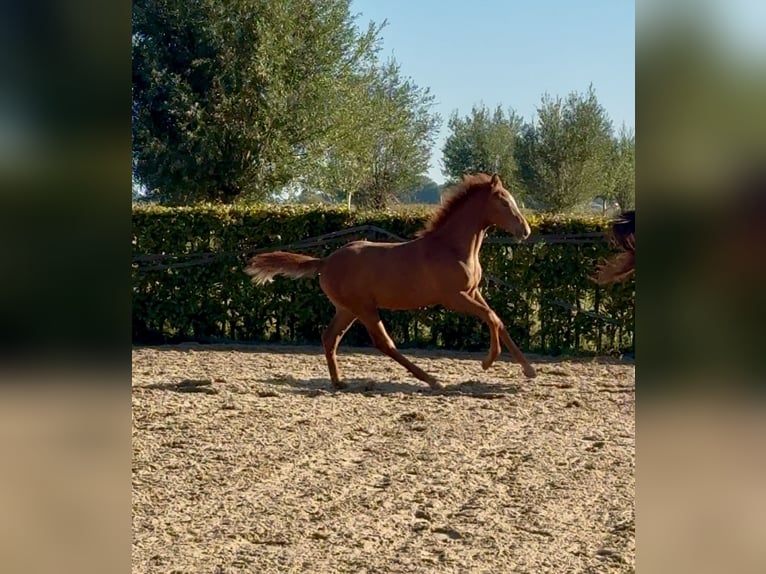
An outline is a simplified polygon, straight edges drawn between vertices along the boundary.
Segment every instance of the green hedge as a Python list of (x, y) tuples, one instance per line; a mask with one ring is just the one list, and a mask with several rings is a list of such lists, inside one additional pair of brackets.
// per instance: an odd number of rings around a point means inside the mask
[[(140, 343), (178, 342), (182, 340), (301, 343), (317, 343), (334, 310), (314, 279), (291, 280), (279, 277), (266, 286), (254, 286), (242, 271), (249, 250), (275, 247), (360, 225), (374, 225), (403, 237), (412, 237), (429, 215), (426, 207), (377, 212), (350, 212), (341, 208), (294, 206), (230, 207), (208, 206), (173, 208), (154, 206), (133, 206), (133, 342)], [(485, 275), (482, 289), (484, 296), (504, 321), (515, 341), (526, 351), (550, 354), (569, 353), (613, 354), (633, 350), (635, 281), (599, 288), (588, 280), (598, 260), (614, 252), (605, 241), (594, 243), (567, 244), (529, 243), (513, 245), (485, 244), (480, 255)], [(443, 347), (453, 349), (485, 349), (488, 345), (488, 328), (474, 318), (438, 309), (381, 313), (391, 336), (399, 346)], [(606, 230), (609, 221), (599, 217), (579, 217), (529, 216), (533, 234), (575, 234)], [(369, 345), (369, 339), (363, 328), (356, 323), (344, 338), (344, 344)], [(174, 255), (178, 258), (136, 263), (134, 258), (150, 254)], [(343, 242), (300, 252), (321, 256), (338, 248)], [(199, 260), (199, 253), (215, 253), (208, 263), (182, 266)], [(600, 315), (603, 319), (568, 309), (567, 305)], [(147, 269), (170, 264), (178, 265), (167, 269)], [(486, 280), (487, 274), (498, 278), (502, 283)], [(490, 235), (497, 237), (504, 235), (495, 229)]]

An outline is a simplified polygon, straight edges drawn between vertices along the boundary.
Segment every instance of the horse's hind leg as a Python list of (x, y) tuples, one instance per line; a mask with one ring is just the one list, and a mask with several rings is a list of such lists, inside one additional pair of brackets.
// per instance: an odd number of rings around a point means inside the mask
[[(536, 372), (533, 366), (528, 361), (522, 352), (511, 338), (504, 324), (500, 320), (499, 329), (499, 335), (502, 342), (506, 347), (514, 359), (522, 366), (524, 374), (529, 378), (533, 378), (536, 377)], [(491, 309), (478, 290), (473, 294), (476, 301), (490, 309)]]
[(356, 318), (354, 314), (346, 309), (341, 307), (336, 307), (336, 313), (328, 326), (321, 336), (332, 384), (335, 389), (342, 389), (346, 387), (346, 384), (340, 381), (336, 352), (341, 339), (350, 326), (352, 325)]
[(392, 358), (403, 366), (417, 378), (429, 384), (432, 389), (440, 389), (444, 386), (431, 376), (415, 365), (405, 357), (397, 350), (393, 341), (387, 333), (378, 313), (377, 310), (369, 312), (359, 315), (359, 319), (363, 323), (371, 337), (376, 347), (385, 354)]

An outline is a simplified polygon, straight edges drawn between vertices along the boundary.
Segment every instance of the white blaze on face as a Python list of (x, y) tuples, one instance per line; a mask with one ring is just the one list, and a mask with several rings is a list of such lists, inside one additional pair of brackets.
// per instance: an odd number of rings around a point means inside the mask
[(521, 217), (521, 213), (515, 200), (511, 194), (507, 190), (503, 188), (502, 195), (508, 203), (512, 213), (517, 217)]
[(508, 199), (514, 213), (520, 215), (520, 211), (516, 202), (512, 195), (508, 192), (506, 190), (507, 199)]
[(528, 224), (522, 214), (515, 200), (511, 194), (507, 190), (503, 189), (505, 199), (508, 201), (509, 205), (514, 216), (521, 220), (524, 224), (525, 231), (525, 235), (529, 235), (530, 231), (531, 231)]

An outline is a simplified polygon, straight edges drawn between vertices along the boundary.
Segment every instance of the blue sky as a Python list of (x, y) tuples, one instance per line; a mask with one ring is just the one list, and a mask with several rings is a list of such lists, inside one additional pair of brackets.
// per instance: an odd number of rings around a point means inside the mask
[(364, 29), (369, 21), (389, 21), (382, 33), (382, 59), (393, 55), (400, 64), (404, 75), (411, 77), (418, 86), (430, 88), (436, 99), (436, 110), (442, 115), (443, 123), (435, 144), (428, 176), (442, 184), (441, 150), (448, 134), (447, 120), (455, 109), (462, 116), (468, 114), (474, 104), (512, 108), (527, 120), (533, 119), (543, 93), (564, 97), (572, 91), (584, 92), (592, 82), (599, 101), (605, 108), (616, 130), (624, 123), (632, 129), (635, 125), (635, 6), (633, 1), (621, 0), (472, 0), (352, 0), (352, 12), (360, 14), (356, 23)]

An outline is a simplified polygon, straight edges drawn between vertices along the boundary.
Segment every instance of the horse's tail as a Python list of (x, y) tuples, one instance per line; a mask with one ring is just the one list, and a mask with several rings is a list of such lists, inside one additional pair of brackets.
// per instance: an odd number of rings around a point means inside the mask
[(621, 249), (622, 253), (613, 256), (599, 266), (596, 275), (590, 279), (600, 285), (605, 285), (617, 282), (626, 278), (635, 272), (635, 211), (631, 210), (622, 214), (619, 219), (613, 222), (609, 235), (611, 243)]
[(245, 273), (250, 276), (254, 284), (262, 284), (271, 282), (276, 275), (282, 275), (292, 278), (300, 278), (316, 275), (320, 270), (323, 263), (322, 259), (294, 253), (281, 251), (259, 254), (249, 259), (248, 264), (244, 269)]

